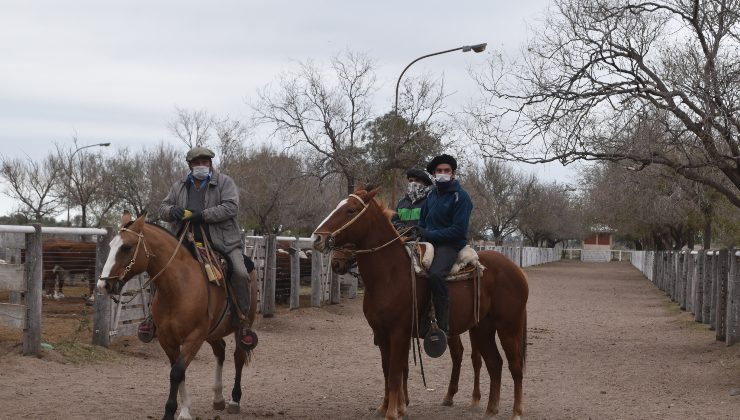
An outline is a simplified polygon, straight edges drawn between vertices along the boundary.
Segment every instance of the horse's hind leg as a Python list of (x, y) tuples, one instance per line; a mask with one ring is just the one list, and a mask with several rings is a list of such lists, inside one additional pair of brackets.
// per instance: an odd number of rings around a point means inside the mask
[[(235, 346), (234, 356), (235, 370), (235, 374), (234, 385), (232, 391), (232, 400), (229, 402), (227, 412), (231, 414), (235, 414), (240, 413), (240, 403), (242, 395), (241, 384), (242, 374), (243, 368), (247, 361), (249, 356), (246, 351), (242, 350), (237, 346)], [(240, 339), (235, 335), (235, 341)]]
[(518, 419), (523, 413), (523, 374), (524, 356), (523, 341), (527, 338), (522, 336), (521, 328), (504, 331), (499, 330), (499, 336), (502, 347), (506, 355), (510, 372), (514, 382), (514, 396), (515, 398), (513, 410), (513, 418)]
[(453, 399), (458, 390), (458, 386), (464, 349), (462, 342), (459, 336), (451, 336), (448, 340), (448, 346), (450, 350), (450, 354), (452, 359), (452, 371), (447, 393), (443, 400), (442, 405), (447, 406), (452, 406), (454, 402)]
[(470, 330), (471, 338), (474, 342), (473, 346), (478, 349), (484, 361), (491, 380), (490, 383), (489, 400), (485, 415), (492, 416), (498, 413), (500, 399), (501, 377), (503, 364), (503, 360), (497, 349), (495, 341), (495, 329), (489, 320), (482, 320), (478, 326)]
[(471, 336), (471, 358), (474, 374), (474, 387), (473, 389), (471, 405), (476, 406), (480, 403), (481, 396), (480, 387), (480, 373), (482, 365), (482, 360), (481, 355), (479, 350), (476, 346), (474, 341)]
[(225, 348), (226, 344), (223, 339), (208, 341), (212, 348), (212, 350), (217, 362), (213, 389), (214, 393), (213, 405), (213, 409), (221, 411), (225, 409), (226, 404), (223, 395), (223, 382), (222, 378), (223, 366), (225, 358)]

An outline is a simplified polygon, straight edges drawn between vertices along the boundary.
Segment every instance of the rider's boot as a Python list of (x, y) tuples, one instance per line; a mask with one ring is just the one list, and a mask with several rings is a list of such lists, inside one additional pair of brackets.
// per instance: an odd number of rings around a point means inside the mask
[(251, 330), (247, 317), (250, 309), (250, 297), (248, 280), (239, 285), (234, 283), (241, 283), (237, 281), (232, 282), (232, 290), (233, 290), (241, 313), (239, 319), (237, 346), (243, 350), (250, 351), (256, 347), (258, 342), (258, 338), (255, 332)]
[(449, 297), (443, 297), (441, 298), (434, 298), (433, 301), (437, 322), (439, 329), (443, 331), (445, 335), (449, 336)]

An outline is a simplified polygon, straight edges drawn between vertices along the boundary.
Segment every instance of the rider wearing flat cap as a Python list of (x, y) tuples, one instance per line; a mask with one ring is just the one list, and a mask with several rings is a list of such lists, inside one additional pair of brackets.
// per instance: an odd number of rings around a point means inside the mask
[[(239, 225), (237, 221), (239, 201), (238, 189), (232, 178), (215, 170), (212, 163), (215, 153), (204, 147), (194, 147), (187, 153), (186, 158), (190, 171), (186, 177), (174, 183), (159, 209), (160, 218), (171, 223), (171, 230), (176, 234), (180, 232), (186, 221), (190, 221), (196, 242), (202, 242), (201, 226), (213, 248), (228, 258), (231, 266), (232, 272), (229, 280), (242, 314), (248, 315), (250, 307), (250, 281), (248, 272), (245, 266)], [(248, 328), (246, 319), (242, 319), (239, 326), (240, 341), (236, 343), (247, 351), (256, 346), (256, 335)]]
[(455, 262), (459, 252), (467, 243), (468, 227), (473, 205), (469, 196), (455, 179), (457, 166), (455, 158), (445, 153), (434, 158), (427, 166), (427, 172), (433, 174), (436, 181), (435, 186), (429, 193), (422, 209), (418, 227), (419, 234), (423, 240), (432, 243), (434, 247), (434, 257), (428, 272), (429, 283), (433, 298), (433, 302), (439, 327), (447, 334), (449, 330), (449, 304), (448, 289), (446, 278)]

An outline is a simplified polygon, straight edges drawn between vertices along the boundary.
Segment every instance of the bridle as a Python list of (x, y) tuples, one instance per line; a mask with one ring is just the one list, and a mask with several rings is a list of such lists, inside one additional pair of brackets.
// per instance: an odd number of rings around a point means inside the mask
[(358, 250), (339, 247), (335, 247), (334, 244), (336, 235), (348, 227), (353, 223), (369, 208), (370, 204), (365, 202), (363, 199), (355, 194), (349, 194), (349, 197), (354, 198), (360, 202), (364, 207), (351, 219), (339, 228), (332, 232), (324, 231), (313, 231), (314, 234), (327, 234), (326, 244), (329, 251), (333, 251), (338, 250), (348, 254), (353, 257), (360, 254), (365, 254), (375, 252), (402, 238), (403, 235), (413, 228), (409, 228), (400, 233), (396, 231), (396, 236), (391, 240), (379, 246), (366, 249), (362, 249)]
[[(150, 251), (145, 239), (143, 232), (137, 232), (122, 226), (119, 230), (119, 235), (123, 232), (130, 232), (138, 237), (137, 243), (132, 257), (127, 266), (123, 269), (122, 273), (117, 276), (100, 277), (100, 280), (107, 281), (114, 280), (116, 285), (125, 282), (124, 278), (131, 270), (136, 262), (140, 246), (143, 244), (145, 254), (148, 266), (149, 259), (157, 255)], [(190, 221), (187, 221), (184, 227), (177, 246), (172, 255), (163, 268), (154, 276), (149, 278), (131, 298), (127, 303), (133, 300), (141, 291), (146, 288), (165, 271), (173, 260), (177, 253), (187, 232)], [(116, 299), (113, 294), (110, 294), (111, 299), (118, 303), (120, 299)]]

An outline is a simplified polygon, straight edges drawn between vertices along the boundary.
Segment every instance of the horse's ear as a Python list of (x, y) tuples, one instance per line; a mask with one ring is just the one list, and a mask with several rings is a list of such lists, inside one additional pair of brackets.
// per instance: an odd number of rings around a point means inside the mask
[(144, 225), (146, 220), (146, 213), (143, 213), (136, 219), (132, 225), (132, 230), (138, 231), (140, 232)]
[(129, 223), (132, 219), (132, 215), (130, 211), (128, 210), (124, 210), (121, 217), (121, 225), (122, 227)]
[(365, 194), (363, 198), (366, 203), (370, 202), (381, 189), (381, 187), (377, 187), (367, 192), (367, 194)]

